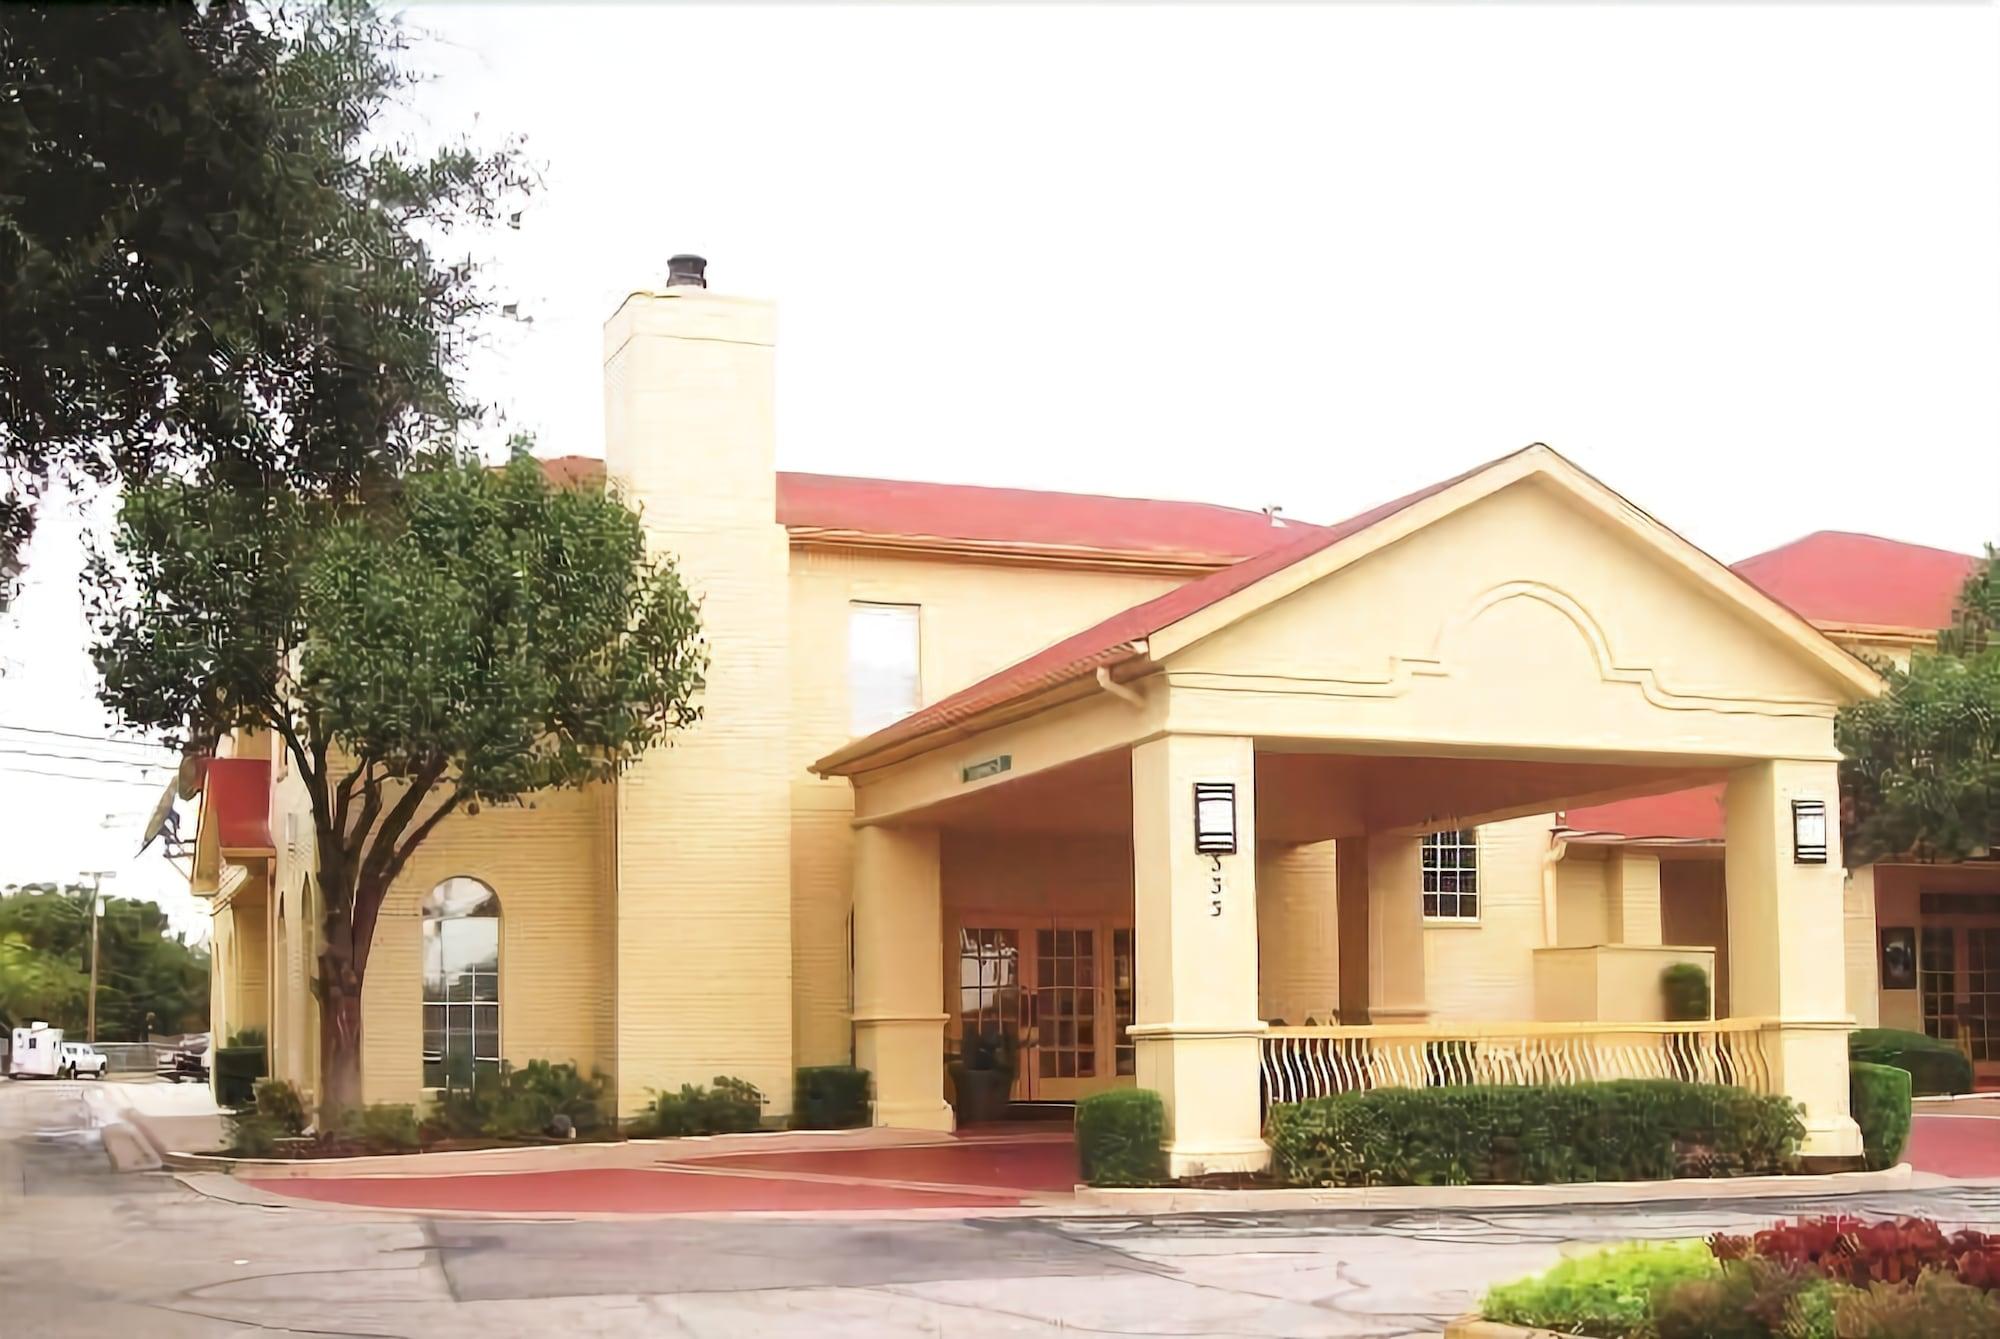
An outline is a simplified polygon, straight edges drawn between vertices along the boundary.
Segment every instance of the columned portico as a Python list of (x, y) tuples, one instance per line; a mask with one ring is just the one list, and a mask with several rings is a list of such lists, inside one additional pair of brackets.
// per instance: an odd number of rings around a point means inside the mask
[[(1137, 954), (1136, 1051), (1138, 1084), (1161, 1093), (1167, 1112), (1169, 1170), (1175, 1177), (1258, 1169), (1267, 1163), (1270, 1152), (1261, 1139), (1258, 1088), (1259, 1046), (1264, 1026), (1257, 1013), (1258, 952), (1256, 874), (1255, 751), (1249, 738), (1167, 735), (1132, 750), (1134, 901)], [(1230, 786), (1234, 798), (1235, 852), (1205, 855), (1197, 850), (1195, 787), (1200, 782)]]
[(1341, 951), (1341, 1019), (1349, 1025), (1419, 1023), (1429, 1018), (1421, 900), (1410, 893), (1420, 886), (1420, 837), (1380, 833), (1339, 839), (1336, 849)]
[[(1845, 1158), (1861, 1153), (1861, 1135), (1849, 1112), (1847, 1034), (1854, 1024), (1845, 999), (1843, 893), (1839, 847), (1837, 765), (1831, 762), (1774, 760), (1743, 767), (1729, 774), (1725, 804), (1725, 860), (1733, 1013), (1773, 1020), (1777, 1029), (1771, 1056), (1776, 1087), (1804, 1105), (1807, 1139), (1802, 1151), (1807, 1156)], [(1795, 849), (1793, 802), (1823, 804), (1825, 845), (1817, 859), (1803, 859)]]

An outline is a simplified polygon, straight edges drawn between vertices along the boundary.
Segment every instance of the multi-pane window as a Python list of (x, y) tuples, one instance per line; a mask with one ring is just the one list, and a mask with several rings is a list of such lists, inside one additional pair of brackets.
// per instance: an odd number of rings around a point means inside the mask
[(1433, 832), (1422, 841), (1422, 904), (1424, 918), (1440, 920), (1478, 920), (1478, 881), (1476, 829)]
[(1921, 931), (1919, 961), (1919, 981), (1925, 1033), (1934, 1038), (1950, 1040), (1958, 1036), (1956, 936), (1952, 927), (1926, 926)]
[(914, 712), (921, 704), (919, 657), (919, 606), (855, 602), (849, 605), (848, 670), (851, 730), (857, 737), (872, 733)]
[(470, 1090), (478, 1072), (497, 1071), (500, 1062), (499, 1003), (500, 907), (493, 890), (475, 878), (455, 877), (438, 884), (423, 902), (423, 1085), (428, 1089)]
[(1021, 994), (1019, 931), (1011, 928), (966, 928), (960, 930), (959, 1032), (962, 1046), (968, 1049), (977, 1038), (995, 1039), (1015, 1035), (1020, 1024)]
[(1128, 1076), (1136, 1073), (1136, 1051), (1129, 1031), (1135, 1020), (1135, 961), (1132, 928), (1117, 928), (1112, 931), (1113, 958), (1112, 974), (1114, 1021), (1114, 1074)]

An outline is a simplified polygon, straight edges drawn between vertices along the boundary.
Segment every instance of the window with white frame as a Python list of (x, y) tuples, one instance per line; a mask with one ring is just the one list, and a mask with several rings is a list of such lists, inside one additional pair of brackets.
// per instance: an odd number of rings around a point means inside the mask
[(1433, 920), (1474, 921), (1478, 919), (1478, 879), (1476, 829), (1436, 831), (1424, 837), (1421, 845), (1423, 917)]
[(478, 879), (457, 876), (439, 883), (424, 899), (422, 910), (423, 962), (423, 1086), (428, 1089), (470, 1090), (477, 1073), (497, 1071), (500, 1060), (499, 1023), (500, 906), (493, 890)]
[(856, 737), (872, 733), (915, 711), (921, 704), (919, 657), (919, 606), (862, 602), (850, 604), (848, 657), (851, 728)]

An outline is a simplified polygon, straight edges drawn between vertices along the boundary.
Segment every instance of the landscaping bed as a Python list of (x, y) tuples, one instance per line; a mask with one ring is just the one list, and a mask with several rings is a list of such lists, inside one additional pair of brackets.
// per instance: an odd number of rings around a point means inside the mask
[(1701, 1241), (1631, 1244), (1568, 1259), (1541, 1275), (1490, 1289), (1476, 1318), (1487, 1325), (1460, 1323), (1452, 1333), (1469, 1336), (1489, 1332), (1492, 1324), (1602, 1339), (1988, 1339), (2000, 1333), (2000, 1235), (1963, 1231), (1948, 1235), (1930, 1220), (1823, 1217), (1776, 1224), (1746, 1237), (1720, 1234)]

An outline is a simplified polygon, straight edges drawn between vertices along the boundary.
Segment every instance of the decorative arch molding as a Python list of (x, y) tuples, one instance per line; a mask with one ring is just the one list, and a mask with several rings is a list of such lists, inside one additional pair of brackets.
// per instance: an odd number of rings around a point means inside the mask
[(1602, 681), (1635, 689), (1649, 704), (1664, 710), (1789, 717), (1832, 718), (1837, 708), (1824, 700), (1795, 695), (1748, 693), (1716, 685), (1690, 685), (1671, 682), (1654, 666), (1617, 652), (1601, 624), (1577, 598), (1553, 585), (1537, 580), (1509, 580), (1487, 588), (1441, 622), (1429, 646), (1420, 653), (1388, 655), (1385, 674), (1365, 677), (1327, 677), (1278, 674), (1234, 674), (1212, 671), (1167, 671), (1170, 684), (1199, 688), (1304, 693), (1353, 698), (1401, 698), (1411, 693), (1419, 679), (1465, 678), (1469, 667), (1452, 649), (1481, 617), (1501, 605), (1518, 600), (1536, 601), (1560, 613), (1580, 637)]

